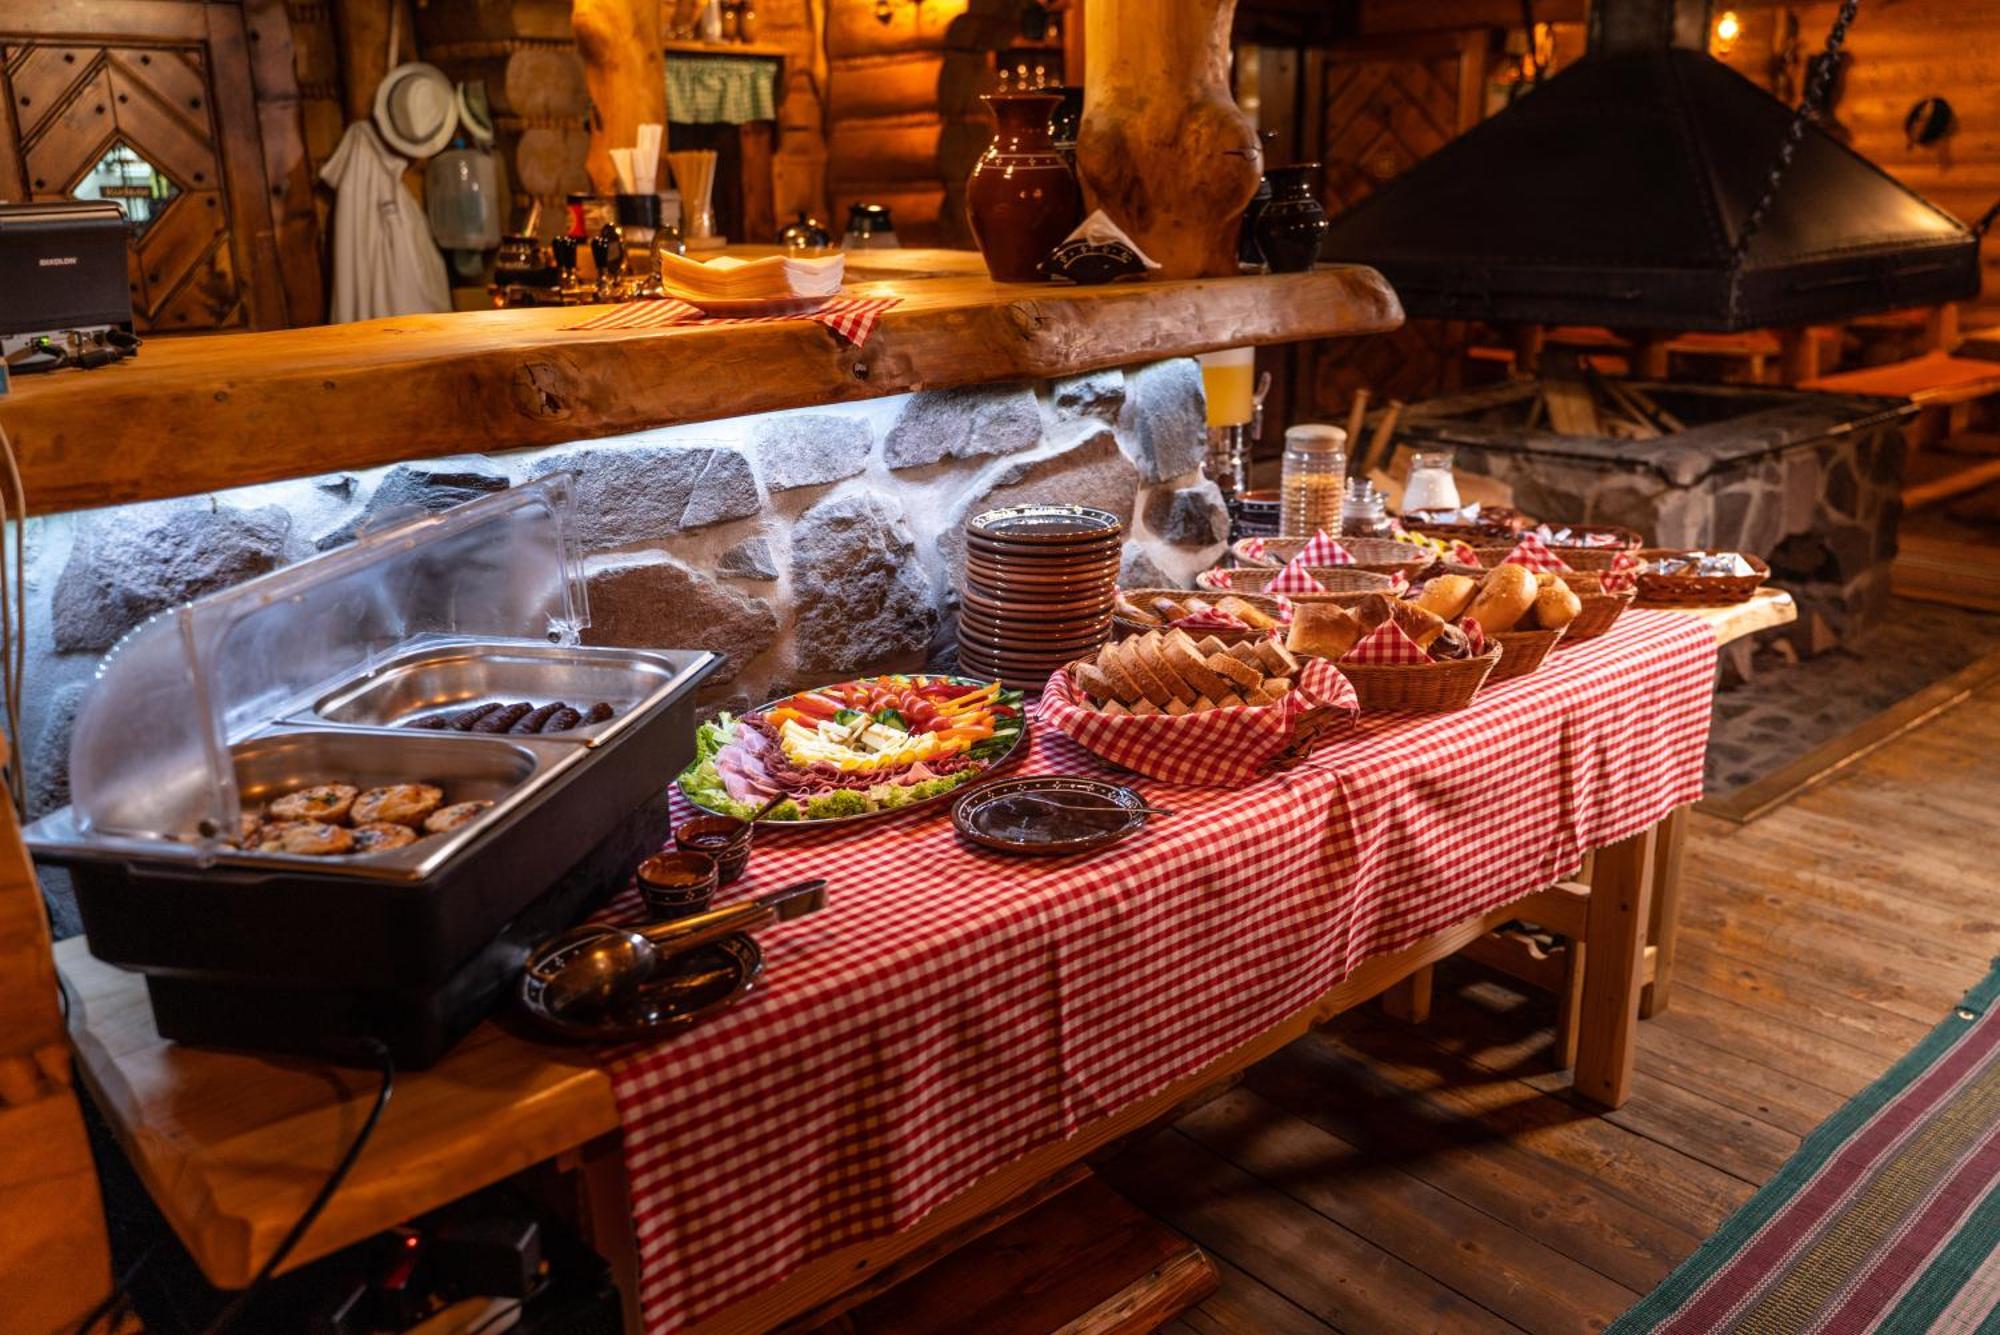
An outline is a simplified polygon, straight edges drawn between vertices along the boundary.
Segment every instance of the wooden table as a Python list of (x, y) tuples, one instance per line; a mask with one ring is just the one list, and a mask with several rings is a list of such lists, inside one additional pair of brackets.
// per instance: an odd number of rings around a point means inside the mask
[[(376, 1076), (304, 1061), (181, 1047), (156, 1035), (142, 978), (93, 959), (80, 937), (56, 947), (57, 963), (72, 992), (71, 1033), (84, 1077), (163, 1213), (209, 1279), (225, 1289), (245, 1285), (312, 1197), (357, 1130), (375, 1094)], [(431, 1070), (405, 1073), (368, 1149), (289, 1261), (297, 1266), (538, 1163), (553, 1159), (578, 1170), (595, 1241), (628, 1281), (633, 1263), (612, 1082), (588, 1053), (530, 1040), (489, 1021)], [(1157, 1120), (1199, 1090), (1260, 1060), (1319, 1023), (1404, 982), (1524, 911), (1518, 902), (1446, 929), (1400, 952), (1370, 960), (1335, 988), (1211, 1066), (995, 1173), (909, 1230), (823, 1258), (708, 1324), (717, 1330), (774, 1323), (826, 1307), (864, 1278), (955, 1233), (1104, 1144)], [(1661, 968), (1670, 968), (1679, 825), (1669, 817), (1663, 840), (1652, 830), (1597, 853), (1588, 897), (1579, 901), (1592, 941), (1576, 1074), (1579, 1091), (1613, 1106), (1626, 1096), (1649, 937), (1654, 945), (1656, 995), (1664, 997)], [(1795, 614), (1788, 596), (1773, 591), (1737, 608), (1693, 610), (1725, 640), (1788, 621)]]

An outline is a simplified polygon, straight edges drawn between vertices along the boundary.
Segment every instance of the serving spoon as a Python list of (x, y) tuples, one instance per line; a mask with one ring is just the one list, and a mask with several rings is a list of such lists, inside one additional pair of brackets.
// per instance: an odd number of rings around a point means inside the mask
[(543, 1008), (557, 1015), (610, 1010), (631, 999), (667, 957), (684, 953), (739, 932), (753, 931), (773, 922), (788, 921), (816, 912), (825, 905), (826, 880), (815, 877), (742, 902), (670, 922), (631, 927), (609, 924), (587, 924), (567, 931), (538, 947), (528, 959), (526, 975), (543, 986)]

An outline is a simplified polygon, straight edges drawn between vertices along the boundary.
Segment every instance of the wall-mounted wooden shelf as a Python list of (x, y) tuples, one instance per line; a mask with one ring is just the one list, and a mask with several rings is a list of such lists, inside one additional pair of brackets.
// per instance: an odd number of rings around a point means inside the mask
[(0, 410), (22, 467), (31, 512), (46, 513), (167, 497), (439, 455), (543, 446), (663, 426), (964, 384), (1044, 378), (1237, 346), (1376, 332), (1400, 325), (1401, 307), (1385, 279), (1365, 266), (1328, 266), (1312, 273), (1078, 287), (994, 284), (970, 252), (905, 250), (855, 257), (848, 290), (901, 296), (862, 348), (849, 347), (812, 321), (583, 332), (577, 308), (428, 315), (277, 332), (151, 340), (135, 360), (101, 369), (18, 378)]

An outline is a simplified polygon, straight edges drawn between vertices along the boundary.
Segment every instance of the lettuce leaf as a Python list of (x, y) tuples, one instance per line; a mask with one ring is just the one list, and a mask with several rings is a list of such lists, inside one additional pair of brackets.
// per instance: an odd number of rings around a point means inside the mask
[(805, 814), (806, 819), (828, 819), (842, 816), (862, 814), (871, 809), (866, 795), (859, 790), (844, 789), (807, 799)]

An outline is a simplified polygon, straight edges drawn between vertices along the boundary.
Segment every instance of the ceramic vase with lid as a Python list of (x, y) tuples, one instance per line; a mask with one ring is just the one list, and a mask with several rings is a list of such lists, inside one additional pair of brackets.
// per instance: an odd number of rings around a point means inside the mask
[(1082, 193), (1070, 166), (1054, 146), (1049, 131), (1050, 116), (1062, 99), (1052, 92), (984, 96), (999, 122), (995, 138), (974, 169), (967, 187), (968, 216), (973, 234), (991, 276), (1001, 282), (1036, 282), (1042, 279), (1037, 266), (1075, 228), (1081, 217)]
[(1320, 169), (1318, 163), (1305, 163), (1271, 169), (1267, 174), (1272, 194), (1258, 212), (1253, 225), (1254, 237), (1264, 260), (1273, 272), (1300, 272), (1311, 268), (1317, 259), (1321, 242), (1329, 223), (1313, 188)]

